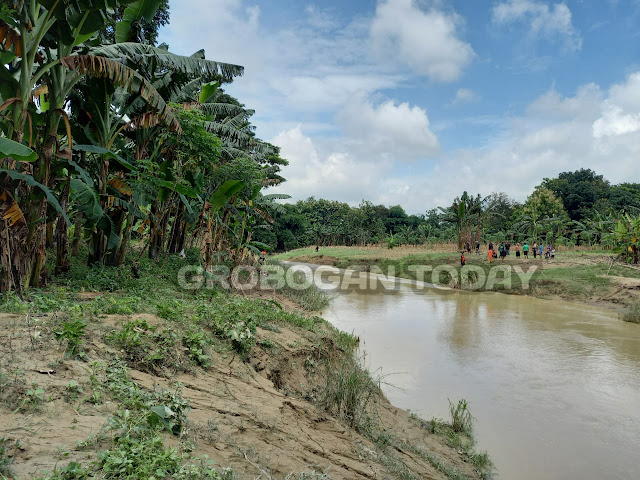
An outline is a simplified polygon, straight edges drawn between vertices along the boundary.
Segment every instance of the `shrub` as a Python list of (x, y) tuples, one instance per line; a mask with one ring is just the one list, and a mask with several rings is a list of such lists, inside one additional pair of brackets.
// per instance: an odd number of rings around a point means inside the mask
[(640, 324), (640, 301), (638, 301), (629, 306), (625, 312), (621, 315), (621, 319), (626, 322)]
[(23, 398), (18, 408), (21, 412), (32, 411), (36, 411), (40, 409), (41, 404), (45, 402), (45, 390), (40, 387), (35, 383), (33, 383), (32, 388), (28, 389)]

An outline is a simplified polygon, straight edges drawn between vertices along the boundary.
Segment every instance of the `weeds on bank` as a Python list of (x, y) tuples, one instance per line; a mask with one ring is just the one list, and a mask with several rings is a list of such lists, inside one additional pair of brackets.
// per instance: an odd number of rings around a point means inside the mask
[(455, 433), (472, 433), (472, 426), (474, 419), (469, 410), (467, 401), (464, 399), (460, 399), (456, 405), (449, 400), (448, 399), (451, 419), (451, 427)]
[[(468, 402), (464, 399), (460, 399), (456, 404), (449, 400), (450, 410), (450, 422), (445, 422), (434, 418), (427, 422), (421, 419), (412, 413), (410, 417), (419, 422), (422, 427), (426, 429), (431, 433), (443, 437), (448, 445), (464, 455), (467, 461), (473, 465), (482, 478), (492, 478), (493, 469), (494, 465), (486, 452), (479, 452), (475, 451), (475, 440), (473, 434), (473, 425), (474, 417), (470, 414)], [(438, 467), (436, 462), (429, 462), (445, 474), (446, 472)], [(408, 444), (407, 449), (415, 448)], [(451, 478), (457, 478), (454, 476), (448, 476)]]
[(298, 304), (305, 310), (313, 312), (321, 310), (330, 304), (330, 297), (313, 285), (308, 288), (302, 289), (296, 289), (286, 285), (277, 290), (281, 294)]
[(46, 402), (45, 395), (45, 390), (36, 384), (38, 383), (33, 383), (31, 387), (25, 393), (16, 411), (24, 412), (36, 412), (40, 410), (42, 405)]
[(640, 324), (640, 301), (638, 301), (629, 306), (625, 312), (621, 315), (621, 319), (626, 322)]
[(0, 437), (0, 476), (11, 477), (11, 472), (10, 467), (12, 463), (13, 459), (8, 453), (8, 447), (9, 441), (4, 437)]
[(86, 465), (74, 462), (54, 470), (46, 479), (51, 480), (87, 479), (99, 477), (105, 480), (155, 478), (179, 480), (231, 480), (234, 474), (228, 469), (217, 470), (207, 458), (190, 457), (191, 448), (181, 442), (177, 448), (164, 446), (163, 430), (181, 439), (187, 428), (186, 412), (189, 407), (188, 402), (182, 397), (180, 384), (172, 390), (156, 389), (150, 391), (140, 388), (128, 375), (126, 366), (121, 362), (115, 362), (107, 366), (94, 364), (92, 368), (96, 384), (101, 386), (103, 393), (119, 403), (120, 407), (99, 433), (79, 444), (80, 448), (109, 440), (109, 446), (98, 453), (97, 460)]
[(368, 431), (372, 423), (371, 410), (381, 394), (380, 387), (380, 379), (373, 379), (369, 373), (361, 365), (359, 359), (352, 355), (347, 355), (341, 364), (327, 366), (327, 379), (321, 404), (326, 410), (342, 420), (350, 427), (361, 433)]

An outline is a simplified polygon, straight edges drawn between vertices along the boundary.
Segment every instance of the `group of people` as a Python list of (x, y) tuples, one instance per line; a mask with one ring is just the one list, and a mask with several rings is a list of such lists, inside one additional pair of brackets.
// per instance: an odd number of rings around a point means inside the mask
[[(495, 249), (493, 242), (489, 242), (488, 247), (488, 259), (489, 263), (495, 258), (499, 256), (502, 260), (511, 254), (512, 246), (515, 251), (515, 256), (518, 260), (522, 256), (528, 260), (529, 254), (531, 251), (534, 259), (538, 257), (548, 259), (554, 259), (556, 253), (555, 246), (548, 244), (545, 249), (544, 244), (535, 242), (530, 246), (527, 241), (521, 247), (519, 243), (514, 246), (508, 241), (502, 241)], [(480, 254), (480, 242), (476, 240), (475, 245), (476, 254)], [(471, 254), (471, 244), (467, 241), (465, 244), (466, 252)], [(461, 265), (464, 266), (466, 261), (463, 250), (461, 257)], [(522, 253), (520, 249), (522, 247)]]

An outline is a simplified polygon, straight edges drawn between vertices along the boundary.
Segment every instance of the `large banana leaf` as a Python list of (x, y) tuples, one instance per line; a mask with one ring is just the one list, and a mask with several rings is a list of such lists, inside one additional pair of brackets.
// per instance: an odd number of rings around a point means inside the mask
[(104, 57), (92, 55), (73, 55), (60, 59), (61, 63), (66, 67), (77, 72), (99, 78), (107, 78), (133, 95), (139, 95), (151, 106), (157, 110), (160, 119), (174, 130), (180, 132), (181, 128), (177, 119), (158, 91), (144, 78), (134, 70), (119, 62)]
[(35, 161), (38, 157), (37, 153), (28, 147), (22, 144), (6, 138), (4, 137), (0, 137), (0, 158), (10, 157), (17, 161), (28, 162)]
[(44, 185), (36, 181), (33, 176), (27, 174), (23, 174), (14, 170), (4, 169), (0, 169), (0, 173), (4, 173), (15, 180), (24, 181), (26, 185), (40, 189), (45, 195), (47, 200), (60, 214), (68, 225), (68, 226), (72, 225), (66, 213), (51, 190)]
[(86, 217), (92, 224), (97, 224), (105, 214), (100, 204), (98, 195), (94, 188), (91, 187), (84, 182), (78, 179), (71, 179), (71, 188), (74, 197), (77, 201), (79, 210), (83, 212)]
[(135, 58), (137, 62), (154, 61), (158, 66), (189, 75), (202, 77), (204, 81), (214, 80), (218, 77), (222, 77), (225, 81), (229, 81), (238, 76), (242, 76), (244, 72), (244, 67), (236, 65), (204, 59), (204, 55), (183, 56), (174, 54), (165, 49), (149, 45), (130, 42), (126, 42), (102, 46), (93, 50), (93, 54), (116, 59), (127, 58)]
[(229, 180), (216, 189), (210, 200), (211, 210), (215, 212), (221, 209), (229, 200), (233, 195), (245, 187), (245, 182), (240, 180)]
[(89, 153), (100, 154), (105, 155), (117, 161), (123, 166), (133, 171), (135, 167), (130, 163), (119, 155), (105, 148), (99, 146), (93, 145), (73, 145), (73, 150), (79, 151), (83, 151)]
[(151, 22), (157, 10), (162, 2), (162, 0), (138, 0), (131, 4), (125, 9), (122, 20), (116, 25), (115, 34), (115, 39), (116, 43), (120, 43), (125, 42), (130, 39), (130, 33), (133, 22), (143, 18), (149, 22)]

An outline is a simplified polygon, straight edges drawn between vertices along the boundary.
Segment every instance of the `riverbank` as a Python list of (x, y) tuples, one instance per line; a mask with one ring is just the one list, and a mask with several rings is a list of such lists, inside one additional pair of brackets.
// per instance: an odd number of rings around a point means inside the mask
[[(569, 301), (592, 304), (621, 312), (640, 300), (640, 269), (617, 262), (610, 251), (566, 248), (558, 251), (555, 259), (551, 260), (515, 258), (515, 251), (504, 260), (496, 259), (489, 265), (485, 251), (478, 255), (473, 252), (465, 256), (467, 265), (479, 267), (488, 275), (490, 267), (498, 265), (519, 266), (525, 273), (532, 267), (536, 267), (527, 289), (518, 275), (513, 275), (508, 289), (496, 284), (495, 290), (504, 293), (533, 296), (548, 299), (560, 298)], [(375, 266), (386, 272), (390, 266), (398, 277), (416, 280), (418, 272), (413, 268), (417, 265), (426, 265), (434, 268), (444, 266), (460, 268), (460, 255), (453, 244), (448, 248), (441, 246), (435, 251), (427, 247), (405, 247), (390, 249), (383, 247), (323, 247), (317, 252), (312, 248), (299, 249), (275, 255), (274, 259), (334, 266), (368, 271)], [(451, 278), (442, 272), (438, 283), (452, 285)], [(432, 280), (429, 273), (426, 281)]]
[(222, 291), (186, 291), (177, 286), (177, 270), (194, 259), (171, 258), (159, 262), (143, 261), (135, 275), (128, 269), (89, 269), (78, 262), (68, 277), (56, 277), (46, 291), (32, 293), (26, 302), (10, 295), (1, 299), (0, 328), (0, 474), (12, 478), (125, 478), (222, 479), (267, 478), (279, 479), (450, 478), (482, 478), (491, 468), (486, 454), (474, 453), (469, 435), (456, 433), (444, 422), (426, 422), (392, 406), (381, 393), (378, 379), (364, 371), (355, 357), (356, 337), (340, 332), (315, 314), (301, 310), (292, 300), (272, 291), (245, 297)]

